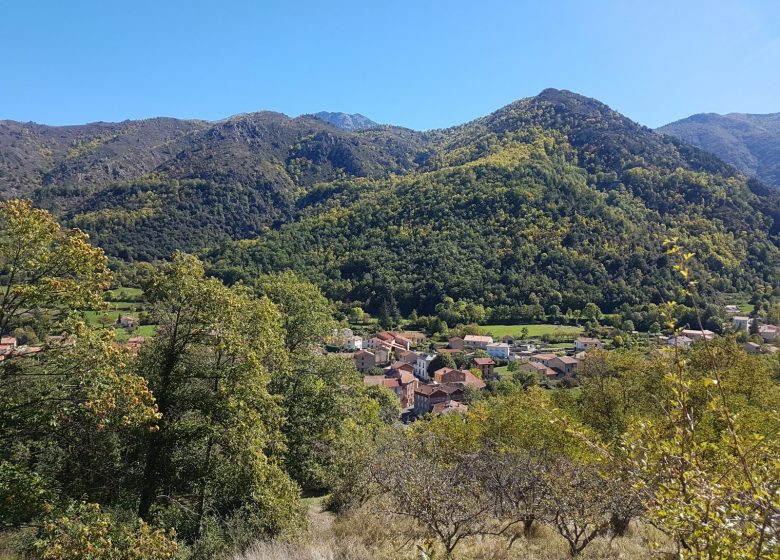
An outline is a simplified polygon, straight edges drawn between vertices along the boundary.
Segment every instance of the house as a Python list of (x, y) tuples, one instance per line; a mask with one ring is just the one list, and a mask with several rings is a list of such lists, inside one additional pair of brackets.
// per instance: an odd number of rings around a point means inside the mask
[(372, 350), (375, 356), (376, 364), (378, 365), (383, 364), (387, 364), (390, 360), (391, 352), (390, 348), (384, 346), (380, 346)]
[(760, 344), (752, 342), (748, 342), (743, 345), (743, 347), (746, 353), (751, 354), (758, 354), (762, 353), (762, 348)]
[(395, 349), (411, 350), (411, 341), (404, 337), (393, 331), (383, 331), (378, 333), (368, 341), (368, 349), (374, 349), (380, 346), (384, 346)]
[(495, 377), (494, 369), (496, 364), (491, 358), (473, 358), (471, 361), (472, 366), (480, 370), (482, 374), (482, 379), (490, 379)]
[(463, 403), (452, 400), (439, 403), (433, 406), (431, 412), (435, 415), (446, 415), (454, 413), (461, 414), (465, 414), (468, 410), (468, 406)]
[(550, 367), (550, 362), (554, 359), (558, 357), (556, 354), (550, 353), (541, 353), (530, 356), (529, 361), (532, 362), (542, 363), (544, 365)]
[(464, 390), (462, 385), (446, 383), (440, 384), (421, 385), (414, 391), (414, 415), (421, 416), (431, 412), (437, 404), (450, 402), (452, 401), (463, 402), (464, 398)]
[(392, 372), (403, 373), (407, 373), (413, 376), (414, 368), (412, 365), (405, 362), (400, 361), (396, 361), (391, 364), (389, 371)]
[(426, 335), (418, 331), (404, 331), (398, 334), (405, 339), (409, 340), (413, 346), (417, 347), (423, 345), (427, 339)]
[(119, 323), (122, 328), (131, 328), (136, 327), (137, 323), (136, 319), (132, 316), (128, 315), (120, 316)]
[(404, 350), (397, 350), (395, 354), (398, 360), (413, 365), (417, 361), (418, 355), (416, 352)]
[(603, 350), (604, 344), (601, 340), (597, 338), (585, 337), (580, 337), (575, 340), (575, 351), (579, 352), (582, 351), (587, 351), (593, 349)]
[(463, 340), (464, 340), (464, 348), (473, 350), (474, 349), (481, 349), (485, 350), (487, 348), (488, 344), (492, 344), (494, 342), (492, 336), (480, 335), (466, 335)]
[(376, 367), (378, 362), (375, 353), (368, 350), (362, 350), (357, 352), (352, 356), (356, 367), (359, 372), (363, 373)]
[(530, 372), (536, 374), (541, 381), (559, 379), (563, 377), (563, 374), (547, 366), (540, 362), (528, 362), (520, 365), (520, 370)]
[(548, 367), (565, 375), (572, 375), (576, 373), (580, 362), (575, 358), (568, 356), (563, 356), (559, 357), (557, 356), (548, 362)]
[(780, 327), (773, 325), (760, 325), (759, 328), (759, 334), (765, 342), (775, 341), (780, 333)]
[(680, 348), (687, 348), (693, 343), (693, 339), (687, 336), (679, 335), (681, 336), (674, 336), (667, 339), (666, 344), (670, 346), (674, 346)]
[(398, 389), (397, 394), (399, 395), (400, 403), (403, 409), (409, 408), (414, 405), (414, 391), (418, 388), (419, 382), (412, 373), (405, 371), (397, 370), (393, 370), (386, 377), (397, 380), (398, 382)]
[(732, 323), (736, 331), (750, 332), (749, 331), (752, 321), (751, 317), (746, 316), (733, 316), (732, 319)]
[(425, 354), (419, 356), (414, 365), (414, 370), (413, 372), (416, 377), (423, 380), (429, 380), (428, 369), (431, 362), (436, 358), (436, 354)]
[(352, 335), (345, 338), (341, 347), (348, 351), (355, 351), (363, 349), (363, 339), (359, 336)]
[(464, 370), (459, 370), (445, 367), (435, 371), (434, 374), (434, 381), (439, 384), (459, 384), (480, 390), (485, 388), (486, 386), (485, 382), (475, 376), (470, 371)]
[(536, 345), (530, 342), (524, 342), (526, 343), (521, 343), (517, 345), (517, 350), (522, 353), (532, 353), (537, 350)]
[(450, 337), (448, 340), (448, 345), (450, 349), (463, 350), (465, 349), (464, 339), (459, 337)]
[(399, 379), (378, 375), (374, 376), (370, 375), (368, 376), (364, 376), (363, 380), (364, 384), (371, 386), (381, 386), (391, 390), (395, 393), (397, 397), (401, 400), (402, 396), (401, 384)]
[(2, 337), (0, 340), (0, 355), (4, 355), (10, 353), (17, 348), (17, 339), (14, 337)]
[(505, 360), (509, 358), (510, 350), (510, 345), (501, 341), (500, 343), (491, 343), (487, 345), (486, 350), (487, 354), (492, 357)]
[(689, 329), (685, 329), (680, 333), (694, 341), (701, 340), (711, 340), (715, 338), (715, 332), (705, 329), (699, 330)]

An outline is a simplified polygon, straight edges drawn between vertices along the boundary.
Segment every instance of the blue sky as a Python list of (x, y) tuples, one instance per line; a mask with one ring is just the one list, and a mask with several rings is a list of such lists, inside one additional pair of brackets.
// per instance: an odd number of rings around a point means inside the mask
[(563, 1), (479, 0), (313, 1), (161, 0), (0, 0), (0, 118), (61, 124), (158, 116), (216, 119), (238, 113), (267, 109), (294, 115), (325, 110), (363, 113), (374, 120), (422, 129), (454, 125), (488, 113), (516, 99), (531, 96), (548, 87), (566, 88), (601, 100), (643, 124), (654, 127), (699, 112), (780, 112), (780, 1), (683, 0)]

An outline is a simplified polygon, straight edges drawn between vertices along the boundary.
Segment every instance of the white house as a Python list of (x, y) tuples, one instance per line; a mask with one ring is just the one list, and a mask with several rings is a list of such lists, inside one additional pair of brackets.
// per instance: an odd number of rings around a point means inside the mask
[(487, 354), (492, 357), (502, 359), (508, 359), (510, 352), (510, 345), (506, 343), (501, 342), (499, 343), (491, 343), (487, 344), (486, 349)]
[(476, 335), (466, 335), (464, 338), (464, 345), (466, 349), (481, 349), (486, 350), (487, 346), (494, 342), (492, 336)]
[(597, 338), (585, 337), (580, 337), (575, 340), (575, 351), (579, 352), (582, 351), (587, 351), (591, 349), (598, 349), (600, 350), (604, 348), (604, 344), (601, 340)]
[(436, 354), (423, 354), (418, 357), (414, 364), (414, 369), (413, 371), (414, 375), (420, 379), (427, 380), (429, 379), (428, 368), (431, 362), (436, 358)]
[(355, 351), (363, 349), (363, 341), (362, 337), (353, 335), (348, 337), (344, 340), (343, 348), (348, 351)]

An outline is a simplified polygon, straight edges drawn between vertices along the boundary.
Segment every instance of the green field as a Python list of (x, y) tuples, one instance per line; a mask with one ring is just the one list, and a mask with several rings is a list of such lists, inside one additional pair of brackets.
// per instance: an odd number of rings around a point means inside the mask
[(583, 327), (557, 325), (551, 324), (520, 324), (518, 325), (485, 325), (481, 327), (486, 333), (490, 333), (495, 338), (501, 338), (507, 335), (515, 337), (520, 337), (523, 327), (527, 328), (529, 337), (538, 337), (551, 334), (558, 335), (576, 336), (583, 331)]
[(137, 300), (141, 298), (143, 294), (142, 290), (138, 288), (122, 287), (106, 291), (106, 299), (113, 300), (120, 300), (125, 298), (135, 300)]

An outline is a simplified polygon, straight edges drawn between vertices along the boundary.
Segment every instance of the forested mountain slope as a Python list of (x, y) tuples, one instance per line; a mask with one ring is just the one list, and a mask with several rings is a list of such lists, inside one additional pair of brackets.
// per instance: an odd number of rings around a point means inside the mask
[(538, 302), (544, 307), (579, 308), (591, 300), (606, 309), (674, 296), (674, 282), (662, 246), (664, 239), (680, 236), (682, 243), (699, 254), (711, 290), (742, 291), (777, 280), (780, 264), (777, 241), (776, 202), (752, 192), (746, 179), (712, 155), (633, 123), (599, 102), (567, 92), (548, 89), (537, 97), (518, 101), (480, 120), (430, 135), (435, 151), (423, 167), (406, 175), (377, 180), (342, 180), (322, 185), (297, 201), (300, 218), (254, 241), (229, 244), (209, 253), (217, 271), (229, 279), (280, 268), (294, 268), (322, 284), (332, 298), (365, 302), (370, 310), (381, 305), (378, 295), (391, 291), (403, 311), (429, 312), (444, 296), (466, 299), (501, 308), (511, 317), (519, 303)]
[(351, 133), (311, 116), (294, 118), (268, 112), (240, 115), (214, 123), (166, 119), (73, 127), (46, 127), (5, 122), (0, 125), (0, 192), (4, 197), (25, 195), (84, 230), (112, 256), (131, 261), (167, 258), (174, 250), (207, 251), (214, 272), (229, 280), (290, 267), (318, 282), (333, 299), (361, 302), (372, 310), (391, 294), (404, 311), (429, 312), (445, 296), (481, 302), (512, 316), (522, 302), (576, 309), (591, 301), (606, 309), (674, 297), (673, 282), (661, 242), (674, 236), (698, 255), (709, 290), (750, 292), (780, 281), (778, 196), (705, 151), (632, 122), (600, 102), (570, 92), (549, 89), (462, 126), (422, 133), (385, 125)]
[(715, 154), (745, 174), (756, 177), (771, 186), (780, 188), (780, 113), (768, 114), (746, 114), (734, 113), (723, 115), (708, 113), (695, 115), (658, 128), (660, 132), (678, 137), (696, 146)]

